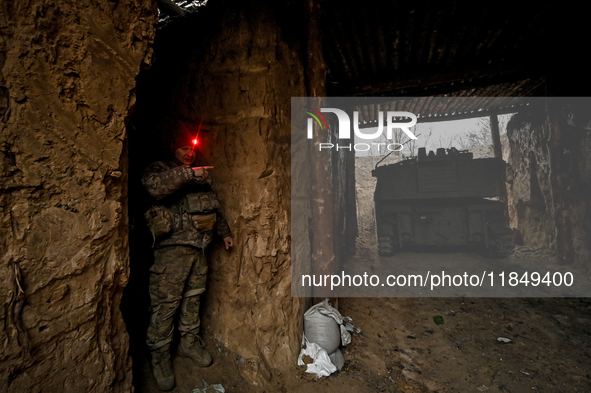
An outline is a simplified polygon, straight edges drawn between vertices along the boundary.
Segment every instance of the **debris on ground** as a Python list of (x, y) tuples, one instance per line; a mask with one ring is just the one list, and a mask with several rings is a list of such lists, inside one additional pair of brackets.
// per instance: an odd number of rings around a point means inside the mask
[(206, 381), (203, 381), (203, 388), (196, 388), (192, 390), (192, 393), (225, 393), (225, 390), (221, 384), (208, 385)]

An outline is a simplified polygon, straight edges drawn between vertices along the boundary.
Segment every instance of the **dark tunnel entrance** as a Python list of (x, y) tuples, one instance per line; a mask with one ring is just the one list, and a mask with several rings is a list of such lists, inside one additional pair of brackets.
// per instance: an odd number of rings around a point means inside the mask
[(150, 355), (145, 341), (149, 317), (149, 268), (153, 262), (152, 237), (143, 219), (151, 203), (139, 179), (147, 165), (168, 155), (172, 134), (181, 127), (200, 131), (196, 164), (215, 167), (210, 172), (216, 194), (232, 232), (235, 247), (226, 251), (223, 240), (216, 236), (205, 251), (209, 267), (206, 292), (201, 296), (201, 328), (207, 351), (213, 355), (215, 367), (200, 368), (175, 355), (177, 337), (172, 346), (173, 364), (178, 391), (190, 391), (203, 381), (224, 381), (225, 389), (238, 391), (247, 382), (264, 385), (297, 355), (301, 332), (294, 322), (303, 312), (305, 299), (292, 299), (290, 291), (290, 122), (289, 111), (291, 97), (305, 95), (300, 53), (286, 44), (288, 34), (279, 29), (275, 12), (267, 7), (253, 8), (244, 4), (232, 10), (213, 4), (204, 10), (170, 22), (157, 31), (152, 66), (142, 71), (137, 79), (137, 104), (128, 124), (129, 144), (129, 218), (130, 279), (123, 296), (121, 308), (130, 338), (134, 385), (138, 392), (153, 391), (156, 387), (150, 368)]
[[(142, 184), (141, 178), (147, 166), (156, 161), (172, 159), (171, 147), (173, 135), (181, 128), (196, 133), (199, 128), (199, 143), (196, 149), (197, 163), (202, 165), (209, 163), (207, 153), (203, 150), (212, 146), (207, 114), (191, 103), (195, 86), (191, 86), (191, 74), (199, 64), (199, 51), (195, 48), (210, 37), (206, 32), (201, 15), (194, 14), (189, 17), (161, 26), (157, 31), (154, 46), (154, 53), (151, 67), (143, 69), (137, 78), (136, 94), (137, 98), (136, 106), (128, 124), (129, 190), (129, 222), (130, 278), (122, 299), (121, 308), (130, 338), (130, 354), (133, 364), (133, 383), (137, 392), (158, 391), (150, 366), (150, 353), (146, 343), (146, 334), (150, 317), (150, 298), (149, 294), (150, 268), (154, 262), (154, 247), (155, 239), (147, 226), (144, 214), (150, 207), (153, 201)], [(178, 387), (184, 387), (190, 390), (196, 386), (190, 384), (189, 369), (183, 373), (176, 369)], [(179, 342), (178, 332), (175, 331), (173, 347)], [(184, 39), (188, 36), (197, 37), (189, 43)], [(205, 293), (201, 298), (204, 304)]]

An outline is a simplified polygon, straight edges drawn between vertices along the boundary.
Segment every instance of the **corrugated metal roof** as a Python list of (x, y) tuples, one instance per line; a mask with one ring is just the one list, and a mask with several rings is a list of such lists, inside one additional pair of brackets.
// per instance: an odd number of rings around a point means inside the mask
[(387, 111), (395, 111), (410, 112), (416, 115), (419, 123), (446, 121), (489, 116), (516, 112), (530, 105), (537, 98), (527, 97), (494, 97), (440, 96), (438, 97), (404, 97), (361, 100), (357, 106), (350, 109), (358, 112), (360, 128), (377, 127), (380, 111), (384, 119), (386, 125), (385, 118)]
[[(513, 95), (544, 95), (543, 80), (548, 62), (553, 60), (548, 54), (553, 41), (550, 3), (537, 2), (531, 7), (504, 7), (496, 2), (470, 1), (417, 1), (407, 2), (376, 0), (360, 1), (322, 1), (323, 51), (328, 70), (327, 79), (327, 91), (330, 96), (412, 96), (444, 94), (455, 91), (463, 91), (468, 95), (508, 96)], [(497, 86), (491, 91), (478, 91), (489, 86)]]

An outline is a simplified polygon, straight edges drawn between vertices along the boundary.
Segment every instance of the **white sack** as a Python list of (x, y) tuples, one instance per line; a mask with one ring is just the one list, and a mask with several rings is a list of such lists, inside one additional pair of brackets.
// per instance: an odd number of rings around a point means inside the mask
[(330, 360), (333, 365), (335, 365), (338, 370), (341, 371), (344, 365), (345, 360), (343, 355), (339, 348), (335, 352), (329, 355)]
[(308, 340), (318, 344), (330, 354), (334, 352), (340, 345), (347, 346), (351, 341), (351, 336), (349, 332), (359, 333), (362, 331), (351, 324), (351, 318), (342, 316), (339, 311), (330, 305), (327, 298), (325, 300), (309, 308), (304, 315), (304, 332)]
[(304, 333), (309, 342), (315, 343), (327, 351), (327, 353), (332, 353), (341, 345), (341, 335), (339, 326), (333, 317), (328, 316), (321, 312), (322, 308), (322, 303), (320, 303), (307, 310), (304, 316)]
[(305, 354), (313, 359), (313, 363), (307, 365), (307, 373), (315, 374), (319, 377), (328, 376), (337, 370), (331, 361), (327, 352), (317, 344), (310, 342), (306, 342), (306, 348), (302, 348), (298, 358), (298, 365), (301, 366), (305, 364), (302, 359)]
[(361, 330), (354, 327), (351, 323), (351, 318), (343, 317), (339, 312), (328, 303), (328, 299), (309, 308), (304, 315), (304, 333), (302, 339), (302, 348), (305, 344), (306, 347), (301, 349), (298, 359), (298, 366), (304, 365), (302, 358), (305, 354), (313, 359), (313, 363), (308, 364), (306, 372), (315, 374), (320, 377), (329, 375), (337, 370), (341, 370), (344, 365), (344, 358), (342, 352), (338, 349), (340, 345), (348, 345), (351, 341), (351, 336), (349, 332), (361, 333)]

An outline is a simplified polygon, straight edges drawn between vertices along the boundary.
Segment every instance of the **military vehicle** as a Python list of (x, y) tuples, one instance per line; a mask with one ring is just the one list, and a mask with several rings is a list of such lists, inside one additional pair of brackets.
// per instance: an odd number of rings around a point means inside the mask
[(442, 248), (452, 246), (479, 250), (488, 256), (502, 257), (511, 254), (514, 247), (511, 229), (506, 225), (504, 204), (499, 198), (503, 193), (505, 169), (504, 160), (497, 158), (474, 159), (472, 152), (440, 148), (427, 154), (425, 148), (419, 148), (418, 156), (392, 164), (376, 166), (371, 175), (378, 178), (374, 195), (377, 240), (379, 254), (383, 256), (391, 255), (398, 250), (429, 246)]

